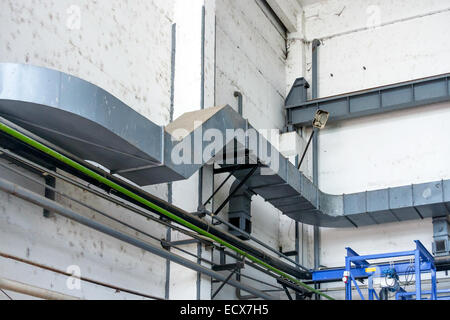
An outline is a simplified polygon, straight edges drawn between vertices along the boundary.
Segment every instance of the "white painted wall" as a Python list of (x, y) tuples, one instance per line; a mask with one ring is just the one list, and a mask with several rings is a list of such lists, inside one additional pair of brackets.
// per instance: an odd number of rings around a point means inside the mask
[[(216, 0), (216, 105), (230, 104), (236, 111), (238, 107), (237, 99), (233, 96), (235, 91), (241, 92), (243, 96), (243, 115), (256, 129), (282, 129), (285, 122), (284, 113), (282, 108), (286, 94), (286, 41), (284, 37), (274, 26), (255, 1), (223, 0)], [(253, 230), (251, 234), (273, 248), (278, 249), (281, 245), (284, 251), (290, 251), (295, 249), (295, 228), (292, 220), (282, 216), (279, 211), (266, 202), (260, 197), (254, 196), (252, 203), (252, 216)], [(248, 267), (242, 272), (276, 285), (275, 280)], [(216, 298), (221, 299), (236, 299), (235, 289), (228, 286)], [(215, 199), (216, 207), (225, 199), (231, 186), (230, 181), (224, 188), (225, 192), (221, 192)], [(242, 278), (243, 282), (264, 290), (273, 288)], [(216, 177), (216, 187), (222, 182), (226, 175), (222, 177)], [(227, 206), (222, 212), (222, 217), (226, 218)], [(219, 257), (217, 253), (214, 257), (217, 262)], [(285, 296), (275, 293), (270, 293), (274, 295)], [(217, 288), (218, 284), (212, 287)]]
[[(214, 106), (214, 27), (215, 7), (214, 2), (174, 0), (134, 1), (131, 5), (120, 1), (34, 1), (0, 1), (0, 25), (3, 31), (0, 40), (5, 45), (0, 48), (0, 61), (24, 63), (52, 68), (74, 75), (91, 82), (108, 91), (157, 124), (166, 125), (170, 119), (172, 24), (176, 24), (176, 63), (174, 90), (174, 118), (186, 112), (200, 109), (201, 93), (201, 46), (202, 6), (206, 7), (207, 40), (205, 44), (205, 106)], [(134, 252), (132, 248), (112, 239), (105, 239), (101, 235), (89, 236), (76, 225), (61, 222), (61, 237), (67, 240), (48, 258), (37, 253), (33, 255), (34, 261), (65, 269), (67, 265), (76, 264), (94, 278), (161, 297), (165, 297), (166, 261), (154, 256), (147, 258)], [(53, 233), (52, 225), (60, 223), (37, 217), (42, 225), (42, 234), (27, 242), (22, 237), (33, 226), (27, 224), (28, 215), (22, 211), (15, 229), (9, 223), (11, 216), (16, 215), (17, 200), (9, 198), (1, 216), (9, 222), (1, 226), (9, 231), (1, 234), (2, 239), (8, 235), (11, 243), (21, 242), (22, 246), (7, 246), (3, 240), (1, 250), (23, 257), (30, 251), (22, 247), (27, 246), (38, 252), (47, 246)], [(111, 206), (82, 192), (58, 183), (57, 188), (100, 209), (115, 213), (116, 217), (135, 225), (160, 238), (166, 238), (166, 229)], [(171, 262), (169, 299), (197, 299), (197, 273)], [(173, 203), (188, 211), (197, 211), (198, 173), (190, 179), (173, 184)], [(168, 190), (167, 184), (143, 188), (153, 194), (166, 199)], [(210, 299), (210, 279), (203, 276), (201, 280), (201, 299)], [(84, 290), (78, 294), (88, 298), (109, 298), (108, 290), (96, 289), (98, 293), (94, 295)], [(100, 242), (114, 247), (107, 255), (102, 246), (90, 256), (85, 247), (97, 247)], [(19, 281), (24, 277), (22, 272), (14, 272), (6, 267), (1, 274)], [(172, 241), (185, 239), (178, 233), (172, 233)], [(197, 253), (196, 245), (182, 247), (193, 253)], [(73, 206), (78, 212), (93, 214), (78, 206)], [(204, 258), (209, 259), (210, 251), (202, 249)], [(68, 256), (64, 259), (59, 259), (58, 249)], [(72, 206), (69, 201), (58, 199), (61, 203)], [(60, 288), (62, 284), (50, 283)], [(122, 252), (129, 252), (124, 259)], [(47, 281), (45, 277), (37, 280)]]
[[(0, 5), (0, 22), (1, 34), (0, 61), (32, 64), (56, 69), (85, 79), (107, 90), (136, 110), (158, 124), (166, 124), (169, 120), (170, 101), (171, 27), (174, 20), (174, 2), (165, 0), (135, 1), (130, 5), (122, 1), (103, 0), (99, 1), (15, 1), (1, 0)], [(164, 298), (165, 276), (165, 260), (88, 229), (59, 217), (49, 219), (43, 218), (41, 209), (2, 193), (0, 212), (0, 251), (65, 271), (68, 266), (77, 265), (81, 267), (82, 276)], [(0, 258), (0, 276), (89, 299), (134, 299), (138, 297), (83, 283), (81, 291), (70, 291), (65, 286), (66, 277)], [(64, 184), (57, 182), (57, 188), (95, 207), (161, 238), (165, 236), (165, 228)], [(88, 210), (58, 197), (58, 201), (87, 216), (134, 235), (134, 233), (104, 219)], [(163, 199), (167, 197), (167, 185), (145, 188)], [(32, 189), (33, 184), (13, 176), (13, 181), (19, 182)], [(11, 292), (12, 298), (25, 298)], [(3, 168), (0, 176), (9, 175)], [(7, 298), (0, 294), (0, 299)]]
[[(338, 1), (330, 0), (315, 3), (304, 7), (303, 27), (306, 58), (305, 77), (311, 81), (311, 41), (317, 37), (323, 42), (319, 50), (319, 96), (323, 97), (450, 72), (448, 57), (450, 50), (450, 41), (442, 32), (450, 27), (450, 1)], [(450, 154), (447, 138), (450, 132), (447, 124), (450, 118), (449, 103), (439, 104), (347, 121), (329, 125), (320, 135), (319, 185), (323, 191), (336, 194), (357, 192), (444, 179), (448, 179), (450, 171), (445, 161)], [(331, 267), (344, 265), (345, 247), (349, 246), (363, 254), (404, 250), (414, 248), (413, 240), (420, 239), (431, 252), (432, 230), (431, 219), (353, 229), (321, 229), (321, 264)], [(343, 298), (341, 292), (337, 297)]]
[(0, 57), (2, 62), (12, 62), (25, 63), (57, 69), (74, 75), (98, 85), (114, 95), (136, 110), (159, 124), (166, 124), (169, 119), (171, 26), (174, 13), (173, 1), (157, 0), (137, 0), (130, 5), (122, 1), (99, 0), (95, 2), (84, 0), (71, 1), (67, 0), (41, 0), (32, 2), (24, 1), (2, 0), (0, 4), (0, 26), (3, 31), (0, 37), (1, 44)]
[(217, 39), (216, 44), (216, 105), (230, 104), (237, 111), (237, 101), (233, 95), (234, 91), (241, 91), (244, 97), (244, 117), (249, 119), (250, 123), (258, 129), (270, 129), (275, 128), (282, 129), (285, 120), (283, 110), (275, 106), (283, 105), (285, 94), (285, 62), (286, 56), (285, 41), (278, 31), (271, 25), (269, 20), (254, 1), (223, 0), (217, 1), (216, 8), (217, 19), (216, 32)]
[[(81, 77), (107, 90), (156, 123), (164, 125), (169, 122), (170, 102), (171, 26), (177, 23), (177, 48), (175, 88), (175, 117), (189, 111), (200, 109), (201, 61), (201, 7), (206, 6), (205, 70), (205, 106), (229, 104), (237, 110), (237, 100), (232, 94), (238, 90), (244, 95), (244, 116), (258, 129), (282, 129), (285, 122), (283, 109), (284, 99), (295, 78), (304, 76), (311, 81), (311, 41), (318, 37), (323, 43), (319, 50), (319, 93), (320, 97), (449, 72), (450, 42), (442, 36), (450, 21), (450, 1), (421, 1), (355, 0), (301, 1), (304, 12), (297, 16), (296, 32), (288, 34), (287, 42), (254, 1), (223, 0), (189, 1), (138, 0), (127, 6), (121, 1), (39, 1), (35, 2), (2, 0), (0, 4), (0, 43), (0, 61), (26, 63), (53, 68)], [(450, 152), (446, 138), (450, 133), (446, 123), (450, 116), (447, 103), (353, 120), (330, 126), (320, 134), (320, 189), (332, 193), (348, 193), (448, 178), (450, 173), (445, 161)], [(79, 264), (85, 276), (163, 297), (165, 282), (165, 261), (59, 218), (42, 219), (40, 209), (0, 193), (0, 251), (62, 269), (71, 264)], [(346, 245), (363, 254), (410, 249), (415, 239), (421, 240), (431, 250), (431, 220), (425, 220), (354, 229), (321, 229), (321, 263), (328, 266), (342, 266)], [(0, 276), (87, 298), (137, 298), (86, 284), (80, 292), (67, 291), (62, 277), (0, 258)], [(294, 223), (257, 196), (252, 203), (254, 236), (275, 248), (282, 246), (286, 252), (294, 248)], [(165, 229), (60, 183), (58, 187), (74, 196), (161, 237), (165, 236)], [(171, 263), (170, 299), (195, 299), (197, 274)], [(198, 174), (191, 179), (173, 184), (174, 203), (189, 211), (197, 210)], [(312, 266), (312, 226), (301, 225), (301, 264)], [(209, 299), (211, 290), (209, 279), (202, 277), (202, 299)], [(167, 198), (167, 185), (145, 188), (158, 196)], [(236, 298), (234, 289), (227, 285), (218, 298)], [(110, 224), (89, 210), (73, 206), (80, 213)], [(273, 283), (271, 279), (248, 268), (243, 272)], [(74, 3), (80, 11), (80, 24), (78, 29), (76, 11), (67, 11)], [(216, 206), (224, 200), (228, 192), (221, 192), (215, 200)], [(311, 175), (311, 161), (307, 158), (305, 174)], [(279, 7), (298, 6), (287, 0)], [(179, 234), (173, 233), (173, 240), (184, 239)], [(184, 248), (196, 253), (196, 245)], [(243, 280), (262, 289), (267, 287)], [(216, 177), (216, 187), (224, 178)], [(17, 177), (13, 180), (31, 186)], [(203, 248), (205, 259), (211, 254)], [(295, 21), (290, 13), (284, 18)], [(69, 205), (68, 201), (58, 198), (61, 203)], [(343, 297), (341, 292), (332, 295)]]

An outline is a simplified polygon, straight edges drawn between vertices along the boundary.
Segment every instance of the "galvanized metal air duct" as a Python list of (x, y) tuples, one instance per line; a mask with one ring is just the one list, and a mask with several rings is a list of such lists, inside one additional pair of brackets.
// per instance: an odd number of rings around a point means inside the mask
[[(248, 129), (253, 127), (229, 106), (206, 109), (184, 115), (165, 128), (156, 125), (105, 91), (90, 83), (55, 70), (15, 64), (0, 64), (0, 115), (58, 146), (83, 159), (94, 161), (116, 173), (140, 185), (156, 184), (189, 178), (207, 162), (213, 159), (203, 159), (195, 164), (176, 164), (172, 158), (172, 151), (181, 144), (191, 142), (205, 130), (212, 129), (220, 131), (225, 137), (227, 129)], [(322, 192), (293, 165), (274, 149), (280, 168), (272, 175), (261, 174), (260, 167), (248, 181), (246, 186), (282, 212), (296, 220), (307, 224), (328, 227), (353, 227), (416, 219), (420, 219), (448, 214), (450, 206), (450, 179), (433, 182), (345, 195), (331, 195)], [(191, 147), (191, 156), (200, 155), (210, 144), (204, 141)], [(259, 142), (272, 149), (271, 144), (258, 133)], [(238, 179), (242, 179), (246, 172), (239, 171), (233, 175)], [(246, 149), (253, 154), (259, 154), (247, 144)], [(224, 148), (233, 139), (223, 141)], [(183, 134), (177, 133), (177, 129), (185, 129)]]
[[(251, 201), (253, 194), (246, 186), (242, 186), (232, 195), (229, 204), (228, 215), (228, 219), (230, 223), (246, 233), (250, 235), (252, 231), (251, 212)], [(241, 233), (235, 230), (230, 228), (229, 231), (230, 233), (243, 240), (248, 240), (248, 238)], [(230, 190), (234, 190), (239, 187), (240, 181), (236, 180), (232, 185)]]
[(433, 255), (441, 257), (450, 257), (450, 225), (449, 216), (445, 215), (445, 216), (433, 218)]

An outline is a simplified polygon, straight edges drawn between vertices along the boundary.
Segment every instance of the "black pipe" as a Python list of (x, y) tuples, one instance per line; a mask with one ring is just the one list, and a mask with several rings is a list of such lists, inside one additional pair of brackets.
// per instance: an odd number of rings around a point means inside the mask
[[(45, 189), (45, 197), (46, 197), (51, 200), (55, 200), (55, 192), (50, 188), (55, 188), (56, 186), (56, 180), (53, 176), (47, 175), (45, 177), (45, 185), (51, 187)], [(43, 212), (44, 217), (48, 218), (51, 217), (51, 212), (46, 209), (44, 209)]]
[(57, 203), (44, 197), (3, 179), (0, 179), (0, 190), (42, 207), (74, 221), (127, 243), (186, 267), (210, 276), (215, 279), (223, 281), (227, 280), (227, 282), (233, 285), (264, 299), (272, 299), (274, 298), (256, 289), (233, 280), (229, 280), (223, 275), (180, 256), (174, 254), (164, 249), (152, 245), (119, 232), (109, 227), (84, 217)]
[(449, 271), (450, 269), (450, 256), (444, 256), (440, 257), (435, 257), (435, 262), (436, 270), (439, 271)]
[[(312, 279), (311, 273), (306, 271), (302, 271), (278, 259), (273, 257), (243, 241), (225, 231), (220, 229), (169, 203), (148, 193), (143, 190), (120, 179), (84, 161), (66, 153), (61, 150), (57, 151), (79, 162), (82, 162), (85, 167), (105, 177), (118, 185), (127, 189), (147, 200), (200, 228), (205, 230), (253, 256), (278, 269), (299, 279)], [(40, 151), (33, 148), (10, 136), (0, 132), (0, 144), (7, 149), (12, 150), (19, 155), (34, 162), (46, 166), (50, 165), (58, 168), (110, 193), (118, 197), (126, 200), (136, 205), (160, 216), (160, 213), (120, 193), (116, 192), (109, 187), (61, 162)]]
[(299, 160), (298, 169), (300, 169), (306, 155), (310, 145), (315, 135), (316, 131), (316, 129), (314, 128), (309, 139), (302, 156), (300, 162)]
[(238, 98), (238, 112), (242, 117), (243, 115), (243, 96), (241, 92), (237, 91), (234, 92), (234, 97)]

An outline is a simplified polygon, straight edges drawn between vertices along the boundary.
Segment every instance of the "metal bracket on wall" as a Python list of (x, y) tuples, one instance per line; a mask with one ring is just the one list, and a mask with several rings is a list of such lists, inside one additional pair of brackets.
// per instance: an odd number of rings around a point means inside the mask
[(224, 166), (220, 168), (214, 169), (214, 174), (231, 173), (235, 174), (234, 173), (241, 170), (245, 170), (254, 168), (256, 166), (260, 166), (257, 164), (240, 164), (236, 165)]
[(251, 178), (258, 168), (260, 166), (256, 165), (253, 165), (253, 167), (247, 175), (242, 179), (238, 185), (228, 196), (224, 201), (217, 209), (214, 213), (213, 216), (217, 216), (220, 212), (226, 205), (237, 191)]
[(164, 249), (169, 250), (171, 247), (188, 245), (195, 244), (199, 243), (199, 240), (195, 239), (187, 239), (189, 240), (173, 241), (171, 242), (163, 240), (161, 241), (161, 245)]
[(289, 289), (293, 289), (296, 294), (297, 298), (303, 299), (307, 297), (312, 297), (312, 294), (306, 290), (298, 286), (291, 282), (281, 278), (278, 278), (277, 281), (278, 284), (282, 285), (289, 299), (289, 300), (293, 300), (293, 299), (288, 290)]
[(282, 286), (289, 300), (292, 301), (293, 299), (287, 287), (285, 286), (287, 285), (282, 284)]
[[(230, 172), (226, 179), (221, 183), (221, 184), (213, 193), (203, 205), (203, 208), (198, 208), (200, 212), (202, 210), (199, 209), (203, 209), (206, 205), (210, 203), (210, 202), (214, 197), (221, 189), (226, 183), (233, 175), (236, 171), (240, 170), (242, 165), (238, 165), (230, 171), (228, 171), (228, 170), (228, 168), (214, 169), (214, 174), (218, 174), (221, 173)], [(224, 170), (222, 169), (226, 169), (227, 171), (221, 171), (219, 170)]]
[(219, 271), (232, 270), (232, 271), (219, 287), (213, 294), (211, 297), (212, 301), (222, 289), (228, 282), (236, 272), (244, 268), (245, 266), (244, 262), (243, 261), (239, 261), (237, 262), (232, 264), (222, 265), (216, 265), (211, 268), (215, 271)]
[[(56, 180), (54, 177), (44, 173), (45, 183), (48, 186), (52, 188), (55, 188), (56, 186)], [(55, 193), (52, 189), (48, 188), (45, 188), (45, 197), (53, 201), (55, 200)], [(47, 209), (43, 209), (43, 214), (45, 218), (50, 218), (54, 215)], [(56, 168), (52, 168), (53, 171), (57, 169)]]
[[(389, 111), (398, 110), (416, 107), (434, 103), (450, 101), (450, 74), (436, 76), (360, 91), (308, 101), (300, 101), (304, 94), (291, 94), (289, 99), (286, 100), (287, 120), (287, 126), (302, 127), (311, 127), (310, 119), (314, 118), (314, 114), (318, 109), (330, 112), (330, 123), (338, 121), (383, 113)], [(301, 85), (302, 92), (306, 90), (307, 86)], [(296, 83), (304, 83), (300, 77)], [(296, 91), (299, 85), (294, 86), (292, 90)]]
[(239, 269), (239, 270), (244, 268), (244, 262), (240, 261), (236, 263), (226, 264), (216, 265), (212, 266), (212, 270), (217, 271), (225, 271), (230, 270)]
[(280, 253), (284, 255), (289, 257), (292, 256), (297, 256), (298, 254), (298, 252), (296, 251), (292, 251), (284, 252), (283, 253), (282, 248), (280, 248)]

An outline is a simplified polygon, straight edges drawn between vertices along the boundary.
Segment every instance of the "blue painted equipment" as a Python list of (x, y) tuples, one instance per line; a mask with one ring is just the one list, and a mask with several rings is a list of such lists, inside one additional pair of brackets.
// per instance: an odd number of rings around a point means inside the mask
[[(354, 285), (362, 301), (366, 299), (357, 283), (357, 280), (368, 279), (368, 300), (380, 299), (374, 288), (374, 279), (382, 279), (386, 281), (385, 286), (385, 292), (395, 292), (396, 300), (450, 300), (450, 290), (444, 290), (438, 291), (436, 281), (436, 269), (434, 258), (427, 250), (420, 241), (415, 240), (416, 249), (411, 251), (407, 251), (391, 253), (377, 254), (361, 256), (350, 248), (347, 248), (347, 255), (345, 259), (345, 268), (332, 269), (328, 270), (318, 270), (313, 272), (313, 281), (318, 283), (323, 282), (343, 281), (345, 284), (345, 294), (346, 300), (352, 300), (352, 287)], [(400, 286), (399, 279), (400, 276), (410, 276), (415, 275), (415, 292), (407, 292)], [(377, 264), (368, 262), (374, 260), (398, 258), (400, 257), (411, 257), (411, 262), (394, 262)], [(431, 291), (422, 291), (422, 286), (421, 275), (425, 273), (431, 273)], [(447, 297), (442, 295), (447, 293)]]

